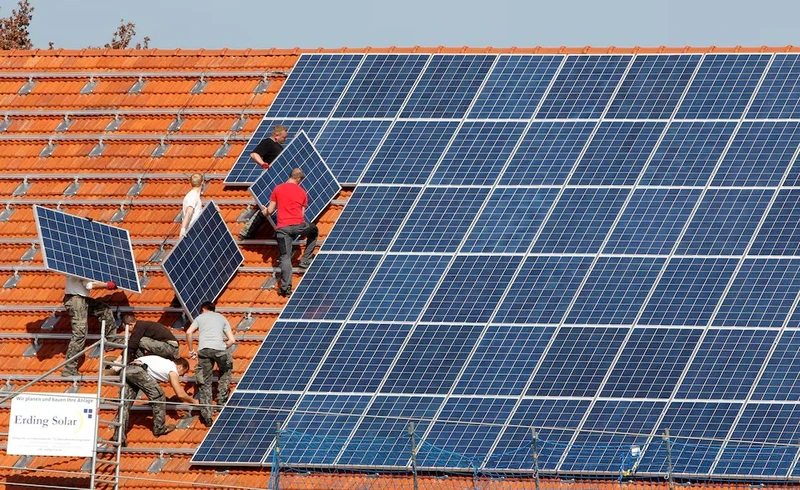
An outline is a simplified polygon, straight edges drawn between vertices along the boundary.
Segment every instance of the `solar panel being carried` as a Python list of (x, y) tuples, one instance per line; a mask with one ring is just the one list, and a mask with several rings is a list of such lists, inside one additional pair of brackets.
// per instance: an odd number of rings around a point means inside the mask
[(64, 212), (35, 205), (34, 214), (41, 245), (45, 267), (54, 271), (90, 280), (103, 282), (112, 281), (120, 288), (137, 293), (141, 292), (140, 284), (128, 230), (96, 222), (90, 219), (71, 215)]
[[(334, 228), (238, 387), (237, 407), (224, 409), (217, 424), (195, 454), (192, 461), (214, 464), (266, 464), (272, 455), (273, 428), (252, 421), (259, 410), (272, 424), (282, 410), (281, 460), (289, 465), (410, 468), (409, 421), (415, 424), (417, 468), (492, 471), (533, 471), (532, 429), (538, 429), (538, 462), (541, 473), (618, 476), (634, 445), (639, 448), (639, 473), (755, 479), (800, 477), (800, 410), (794, 401), (800, 391), (800, 363), (796, 362), (800, 333), (800, 227), (797, 102), (799, 54), (716, 53), (611, 55), (371, 54), (304, 55), (276, 101), (281, 117), (324, 119), (325, 151), (336, 153), (337, 169), (359, 183)], [(667, 464), (666, 428), (670, 434), (672, 469)], [(259, 443), (252, 447), (249, 427), (257, 428)], [(338, 145), (333, 126), (348, 134)]]

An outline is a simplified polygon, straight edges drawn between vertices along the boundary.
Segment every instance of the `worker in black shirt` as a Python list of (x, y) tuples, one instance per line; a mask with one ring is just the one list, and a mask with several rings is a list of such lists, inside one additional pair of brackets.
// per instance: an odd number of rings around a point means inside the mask
[[(253, 161), (262, 166), (265, 170), (269, 168), (270, 164), (276, 159), (283, 149), (282, 144), (287, 139), (288, 129), (284, 126), (279, 124), (274, 127), (270, 136), (259, 143), (250, 155), (250, 157)], [(266, 221), (266, 217), (256, 209), (256, 211), (250, 218), (239, 234), (239, 238), (243, 240), (251, 238), (255, 233)]]
[[(172, 360), (179, 359), (179, 345), (177, 339), (167, 327), (157, 322), (137, 320), (133, 314), (125, 314), (122, 318), (122, 322), (129, 334), (127, 351), (128, 355), (128, 363), (149, 353)], [(116, 360), (117, 364), (122, 362), (121, 354)]]

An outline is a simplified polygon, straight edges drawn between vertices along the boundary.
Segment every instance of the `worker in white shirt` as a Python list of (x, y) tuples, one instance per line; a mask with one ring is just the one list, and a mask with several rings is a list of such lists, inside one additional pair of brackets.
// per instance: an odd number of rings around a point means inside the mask
[[(76, 355), (84, 348), (88, 326), (88, 316), (92, 315), (102, 322), (105, 321), (105, 328), (104, 333), (106, 341), (113, 342), (116, 337), (116, 325), (112, 310), (106, 303), (95, 299), (90, 296), (91, 291), (96, 289), (115, 290), (117, 285), (112, 281), (104, 282), (86, 280), (73, 276), (67, 276), (64, 300), (64, 305), (71, 318), (72, 336), (66, 354), (66, 360)], [(78, 360), (77, 358), (65, 364), (61, 375), (67, 377), (77, 375)]]
[(183, 217), (180, 232), (180, 238), (184, 237), (192, 225), (196, 222), (203, 210), (201, 195), (201, 190), (203, 182), (203, 176), (197, 173), (192, 175), (190, 180), (192, 188), (185, 196), (183, 200)]

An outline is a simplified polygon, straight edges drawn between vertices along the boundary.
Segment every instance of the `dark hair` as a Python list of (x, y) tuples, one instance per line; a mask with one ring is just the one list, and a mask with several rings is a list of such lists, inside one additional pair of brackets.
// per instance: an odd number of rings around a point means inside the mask
[(136, 323), (136, 317), (131, 313), (127, 313), (122, 316), (122, 323), (125, 324), (132, 324)]
[(179, 358), (174, 361), (177, 368), (183, 367), (184, 372), (188, 372), (189, 370), (189, 362), (184, 358)]
[(202, 303), (200, 308), (205, 310), (214, 312), (215, 310), (215, 305), (214, 303), (210, 301), (205, 301), (207, 302)]

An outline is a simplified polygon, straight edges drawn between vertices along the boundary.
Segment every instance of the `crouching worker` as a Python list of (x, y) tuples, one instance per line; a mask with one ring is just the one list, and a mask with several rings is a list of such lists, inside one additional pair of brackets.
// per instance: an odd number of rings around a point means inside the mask
[[(153, 415), (153, 435), (158, 436), (168, 434), (177, 428), (174, 424), (166, 424), (166, 417), (165, 394), (159, 383), (168, 381), (181, 401), (188, 404), (197, 404), (196, 400), (186, 393), (180, 382), (180, 377), (188, 371), (190, 365), (186, 359), (180, 358), (174, 361), (155, 355), (141, 357), (129, 363), (126, 369), (126, 386), (123, 392), (123, 403), (119, 417), (120, 426), (117, 430), (123, 429), (122, 443), (125, 445), (130, 410), (140, 391), (143, 391), (150, 401)], [(113, 440), (117, 439), (116, 432)]]

